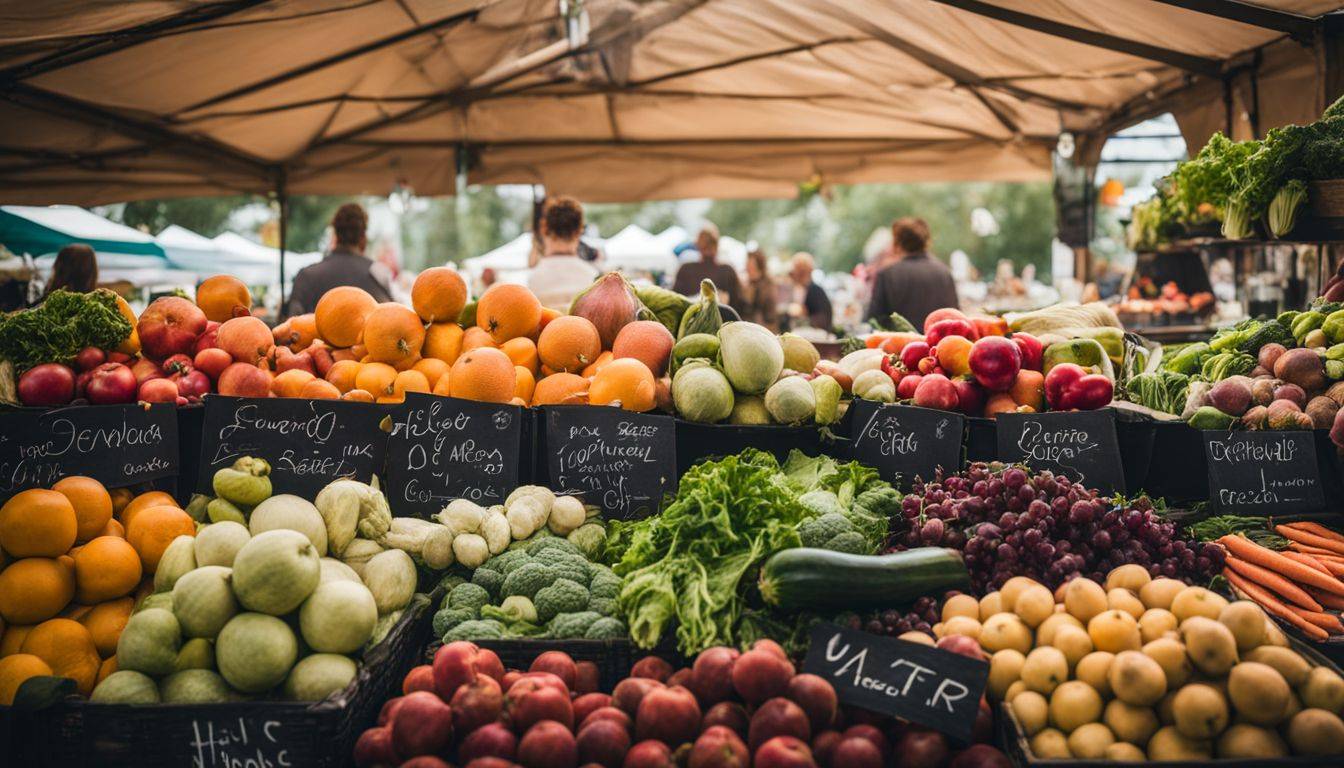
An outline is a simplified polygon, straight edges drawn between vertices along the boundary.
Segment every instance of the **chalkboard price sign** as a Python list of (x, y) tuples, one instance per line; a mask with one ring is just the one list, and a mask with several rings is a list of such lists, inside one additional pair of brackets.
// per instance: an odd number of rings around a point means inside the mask
[(1210, 498), (1220, 512), (1239, 514), (1276, 514), (1318, 511), (1325, 507), (1313, 432), (1308, 431), (1204, 431), (1203, 435), (1210, 480)]
[(331, 400), (241, 398), (212, 395), (206, 397), (197, 488), (209, 494), (214, 473), (243, 456), (259, 457), (269, 462), (274, 493), (291, 493), (310, 498), (334, 479), (346, 477), (366, 482), (374, 475), (383, 473), (388, 437), (381, 423), (389, 411), (387, 405)]
[(392, 429), (388, 443), (388, 493), (392, 508), (397, 514), (431, 517), (453, 499), (466, 498), (485, 506), (500, 504), (518, 484), (522, 446), (522, 409), (516, 406), (485, 403), (418, 393), (407, 393), (405, 402), (392, 410)]
[(856, 398), (851, 407), (854, 411), (852, 441), (854, 458), (867, 465), (877, 468), (885, 480), (908, 487), (916, 477), (931, 478), (938, 466), (952, 472), (960, 467), (964, 424), (964, 418), (959, 414), (939, 410), (901, 405), (887, 405)]
[(72, 475), (90, 476), (111, 487), (119, 487), (177, 474), (179, 461), (176, 408), (172, 403), (67, 407), (48, 411), (22, 409), (0, 412), (0, 499), (27, 489), (49, 486), (61, 478)]
[(578, 495), (588, 503), (599, 506), (606, 517), (626, 520), (646, 517), (658, 511), (664, 494), (675, 490), (677, 478), (675, 424), (671, 417), (636, 413), (611, 407), (575, 406), (545, 406), (545, 464), (551, 488), (557, 493)]
[(193, 719), (187, 738), (187, 754), (183, 755), (183, 764), (198, 768), (236, 768), (240, 766), (265, 766), (277, 768), (297, 765), (296, 756), (291, 756), (291, 750), (285, 742), (285, 725), (279, 720), (260, 717), (239, 716), (214, 719)]
[(803, 672), (819, 675), (833, 684), (840, 702), (919, 723), (965, 742), (970, 741), (981, 697), (987, 684), (989, 664), (966, 656), (912, 642), (844, 628), (823, 622), (811, 628), (809, 649), (803, 664)]
[(1125, 491), (1125, 480), (1113, 412), (1109, 408), (1095, 411), (1050, 412), (1037, 414), (1001, 413), (996, 417), (998, 456), (1003, 461), (1024, 463), (1036, 470), (1048, 470), (1105, 493)]

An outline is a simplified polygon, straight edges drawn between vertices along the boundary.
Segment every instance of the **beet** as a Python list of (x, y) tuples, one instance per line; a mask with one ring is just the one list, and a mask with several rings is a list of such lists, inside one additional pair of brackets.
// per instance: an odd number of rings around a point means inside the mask
[[(605, 720), (616, 722), (628, 731), (632, 730), (633, 721), (625, 712), (612, 706), (604, 706), (593, 711), (580, 722), (579, 731), (594, 722)], [(577, 700), (575, 703), (577, 712)]]
[(659, 682), (649, 678), (631, 677), (619, 682), (612, 691), (612, 704), (633, 717), (636, 713), (640, 703), (648, 692), (664, 686)]
[(703, 705), (708, 706), (729, 698), (734, 693), (731, 674), (733, 666), (741, 654), (735, 648), (716, 646), (705, 650), (698, 654), (692, 666), (691, 682), (689, 686)]
[(509, 728), (499, 723), (489, 723), (466, 735), (458, 747), (458, 762), (469, 762), (477, 758), (494, 757), (512, 761), (516, 755), (517, 738)]
[(637, 743), (628, 751), (622, 763), (622, 768), (675, 768), (671, 751), (666, 744), (656, 740), (650, 740)]
[(1302, 387), (1295, 384), (1282, 384), (1274, 389), (1274, 399), (1279, 400), (1287, 400), (1292, 402), (1300, 408), (1306, 404), (1306, 394)]
[(749, 721), (745, 708), (737, 702), (723, 701), (712, 706), (705, 714), (702, 720), (702, 730), (717, 725), (726, 726), (745, 739), (748, 733)]
[(1209, 404), (1228, 415), (1235, 416), (1240, 416), (1245, 413), (1252, 403), (1252, 393), (1251, 386), (1244, 381), (1244, 377), (1232, 377), (1218, 382), (1210, 389), (1207, 396)]
[(787, 690), (787, 697), (799, 705), (807, 715), (812, 732), (817, 733), (832, 725), (838, 709), (838, 700), (833, 686), (822, 677), (811, 674), (798, 674), (790, 681)]
[(1274, 343), (1270, 343), (1261, 347), (1258, 353), (1257, 360), (1259, 366), (1271, 371), (1273, 370), (1277, 361), (1282, 354), (1287, 351), (1286, 347), (1280, 344)]
[(629, 676), (633, 678), (647, 678), (656, 680), (663, 683), (670, 677), (674, 670), (670, 663), (657, 656), (647, 656), (634, 663)]
[(568, 654), (561, 651), (546, 651), (536, 657), (529, 668), (529, 672), (549, 672), (556, 675), (565, 685), (568, 690), (574, 690), (577, 677), (577, 670), (575, 662)]
[(577, 763), (577, 747), (575, 738), (567, 726), (553, 720), (543, 720), (530, 727), (518, 743), (516, 761), (526, 768), (573, 768)]
[(883, 757), (881, 751), (867, 739), (856, 737), (843, 739), (837, 743), (831, 756), (831, 763), (838, 768), (883, 768)]
[(760, 747), (763, 743), (777, 736), (792, 736), (803, 742), (808, 742), (812, 736), (808, 716), (800, 706), (787, 698), (777, 697), (764, 702), (752, 715), (749, 727), (748, 744), (753, 751)]
[(794, 667), (790, 662), (767, 649), (755, 649), (743, 654), (734, 663), (731, 676), (734, 688), (744, 701), (749, 704), (758, 704), (772, 698), (784, 695), (794, 674)]
[(696, 740), (690, 752), (687, 764), (688, 768), (749, 768), (751, 764), (750, 755), (746, 746), (735, 732), (725, 726), (714, 726), (705, 730)]
[(1273, 370), (1275, 377), (1287, 383), (1296, 385), (1306, 392), (1315, 392), (1325, 388), (1326, 380), (1322, 358), (1313, 349), (1299, 348), (1285, 351), (1275, 362)]
[(694, 740), (700, 729), (701, 712), (693, 694), (683, 687), (661, 687), (649, 692), (640, 702), (635, 720), (635, 737), (641, 741), (652, 739), (662, 741), (673, 748)]
[(581, 729), (576, 739), (578, 759), (580, 763), (595, 763), (607, 768), (619, 768), (631, 744), (630, 735), (622, 725), (611, 720), (598, 720)]

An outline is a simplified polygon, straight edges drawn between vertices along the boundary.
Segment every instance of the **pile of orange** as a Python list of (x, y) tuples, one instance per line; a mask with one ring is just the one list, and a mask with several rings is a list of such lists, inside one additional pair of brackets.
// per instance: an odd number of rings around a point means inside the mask
[(169, 543), (179, 535), (195, 535), (195, 523), (170, 495), (156, 490), (134, 496), (124, 489), (110, 492), (93, 478), (74, 476), (62, 479), (51, 488), (22, 491), (0, 506), (0, 705), (9, 705), (23, 682), (34, 676), (55, 675), (74, 679), (80, 692), (87, 695), (100, 680), (114, 671), (117, 640), (141, 592), (152, 590), (152, 575)]

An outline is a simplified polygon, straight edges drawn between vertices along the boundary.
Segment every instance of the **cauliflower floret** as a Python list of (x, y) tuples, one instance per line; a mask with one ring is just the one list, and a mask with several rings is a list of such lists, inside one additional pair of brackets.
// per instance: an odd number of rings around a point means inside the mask
[(555, 533), (563, 536), (583, 525), (586, 519), (586, 512), (582, 501), (572, 496), (562, 496), (556, 498), (551, 507), (548, 519), (548, 527)]
[(560, 639), (583, 637), (589, 626), (603, 617), (599, 613), (588, 611), (581, 611), (569, 613), (562, 613), (554, 617), (548, 624), (548, 633), (550, 637)]
[(498, 601), (505, 576), (501, 573), (497, 571), (484, 568), (478, 568), (473, 574), (472, 583), (480, 586), (486, 589), (489, 594), (492, 601)]
[(465, 583), (454, 587), (448, 596), (447, 607), (456, 608), (465, 608), (477, 612), (485, 605), (490, 602), (490, 595), (486, 588), (474, 583)]
[(558, 614), (583, 611), (589, 602), (589, 591), (582, 585), (568, 579), (560, 578), (550, 585), (538, 590), (533, 600), (537, 610), (539, 621), (546, 623)]
[(505, 635), (505, 628), (499, 621), (484, 619), (476, 619), (463, 622), (450, 629), (443, 637), (445, 643), (463, 640), (494, 639), (502, 639)]
[(501, 593), (505, 596), (519, 595), (533, 599), (539, 590), (551, 584), (555, 579), (554, 573), (549, 566), (542, 563), (528, 562), (507, 575), (501, 589)]
[(589, 625), (584, 635), (586, 639), (618, 640), (628, 638), (628, 629), (622, 621), (616, 618), (604, 617)]

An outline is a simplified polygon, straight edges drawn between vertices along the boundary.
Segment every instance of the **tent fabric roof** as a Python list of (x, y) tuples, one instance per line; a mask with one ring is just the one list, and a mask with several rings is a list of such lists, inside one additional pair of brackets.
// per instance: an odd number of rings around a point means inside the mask
[(91, 202), (236, 192), (386, 193), (399, 182), (422, 194), (451, 194), (461, 165), (473, 183), (540, 183), (592, 201), (690, 197), (787, 196), (813, 177), (836, 183), (946, 179), (1031, 179), (1050, 175), (1050, 151), (1060, 130), (1077, 132), (1085, 156), (1094, 156), (1105, 133), (1162, 111), (1175, 110), (1188, 139), (1201, 141), (1231, 118), (1233, 134), (1316, 117), (1325, 104), (1321, 17), (1344, 3), (1324, 0), (593, 0), (570, 5), (585, 8), (587, 33), (569, 42), (556, 0), (48, 0), (0, 7), (0, 200)]
[(61, 205), (46, 207), (0, 205), (0, 243), (17, 255), (25, 253), (35, 257), (56, 253), (65, 246), (75, 243), (87, 244), (100, 254), (117, 254), (146, 257), (161, 264), (165, 255), (163, 249), (151, 235), (109, 220), (77, 206)]

